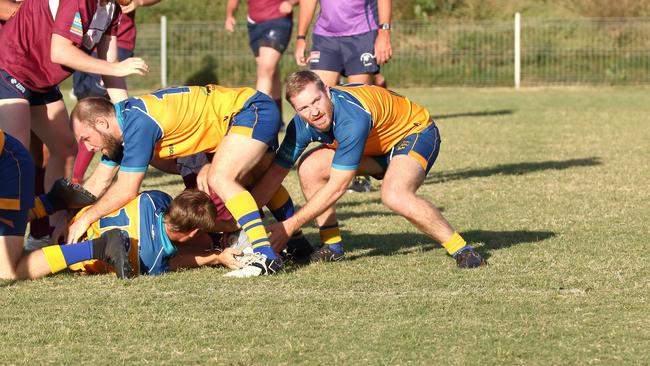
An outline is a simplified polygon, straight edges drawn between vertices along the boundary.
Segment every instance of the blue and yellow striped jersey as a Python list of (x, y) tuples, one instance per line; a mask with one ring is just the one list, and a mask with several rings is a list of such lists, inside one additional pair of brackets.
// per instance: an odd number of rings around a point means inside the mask
[[(119, 229), (127, 232), (130, 239), (129, 257), (134, 273), (145, 275), (156, 275), (168, 271), (168, 260), (177, 253), (167, 234), (163, 222), (163, 214), (171, 202), (171, 197), (162, 191), (145, 191), (121, 208), (93, 223), (87, 232), (87, 238), (92, 239), (111, 229)], [(70, 269), (90, 273), (108, 273), (108, 266), (100, 261), (92, 260), (69, 266)], [(82, 211), (75, 217), (79, 217)]]

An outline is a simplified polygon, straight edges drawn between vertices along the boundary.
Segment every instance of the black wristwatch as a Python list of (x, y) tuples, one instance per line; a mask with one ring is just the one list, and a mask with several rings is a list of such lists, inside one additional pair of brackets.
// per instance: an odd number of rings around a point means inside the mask
[(391, 28), (391, 24), (389, 23), (381, 23), (383, 24), (379, 24), (379, 29), (386, 30), (390, 30)]

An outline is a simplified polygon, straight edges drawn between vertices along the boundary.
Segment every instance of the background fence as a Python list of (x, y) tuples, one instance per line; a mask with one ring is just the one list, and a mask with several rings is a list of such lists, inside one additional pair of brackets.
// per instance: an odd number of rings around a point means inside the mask
[[(584, 19), (556, 20), (523, 18), (521, 22), (521, 86), (585, 84), (650, 84), (650, 18), (620, 19)], [(513, 86), (515, 77), (514, 48), (515, 27), (513, 22), (452, 23), (448, 22), (406, 22), (395, 24), (392, 36), (393, 58), (382, 70), (390, 85), (396, 87), (465, 85), (470, 86)], [(217, 83), (230, 86), (255, 84), (255, 63), (249, 47), (245, 25), (239, 25), (233, 34), (225, 32), (222, 20), (212, 22), (168, 22), (167, 27), (167, 78), (169, 85)], [(146, 59), (152, 68), (146, 78), (130, 78), (130, 87), (149, 89), (161, 86), (161, 28), (159, 24), (140, 24), (136, 53)], [(293, 45), (291, 43), (282, 61), (282, 75), (297, 69), (293, 57)]]

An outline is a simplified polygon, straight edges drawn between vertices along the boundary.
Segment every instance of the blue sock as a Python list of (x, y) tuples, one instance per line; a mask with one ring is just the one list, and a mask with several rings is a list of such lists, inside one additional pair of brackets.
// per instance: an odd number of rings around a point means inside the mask
[(452, 255), (453, 259), (454, 258), (461, 253), (468, 251), (473, 252), (474, 252), (474, 250), (471, 246), (467, 245), (465, 245), (465, 246), (461, 248)]
[(328, 248), (335, 252), (340, 254), (343, 253), (343, 248), (341, 243), (336, 243), (338, 244), (326, 244)]
[(60, 246), (66, 263), (69, 265), (75, 263), (81, 262), (87, 260), (93, 259), (93, 249), (91, 240), (87, 240), (79, 243), (63, 245)]
[(254, 252), (257, 252), (266, 255), (267, 259), (272, 260), (276, 258), (277, 258), (277, 256), (273, 250), (269, 245), (264, 245), (266, 246), (260, 246), (253, 249)]

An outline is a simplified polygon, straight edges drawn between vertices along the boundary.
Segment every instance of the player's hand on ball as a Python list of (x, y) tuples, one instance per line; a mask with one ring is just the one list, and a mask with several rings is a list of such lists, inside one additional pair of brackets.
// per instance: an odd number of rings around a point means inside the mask
[(141, 58), (136, 57), (132, 57), (120, 62), (115, 64), (114, 69), (114, 76), (123, 77), (136, 74), (143, 76), (148, 72), (149, 68), (145, 61)]

